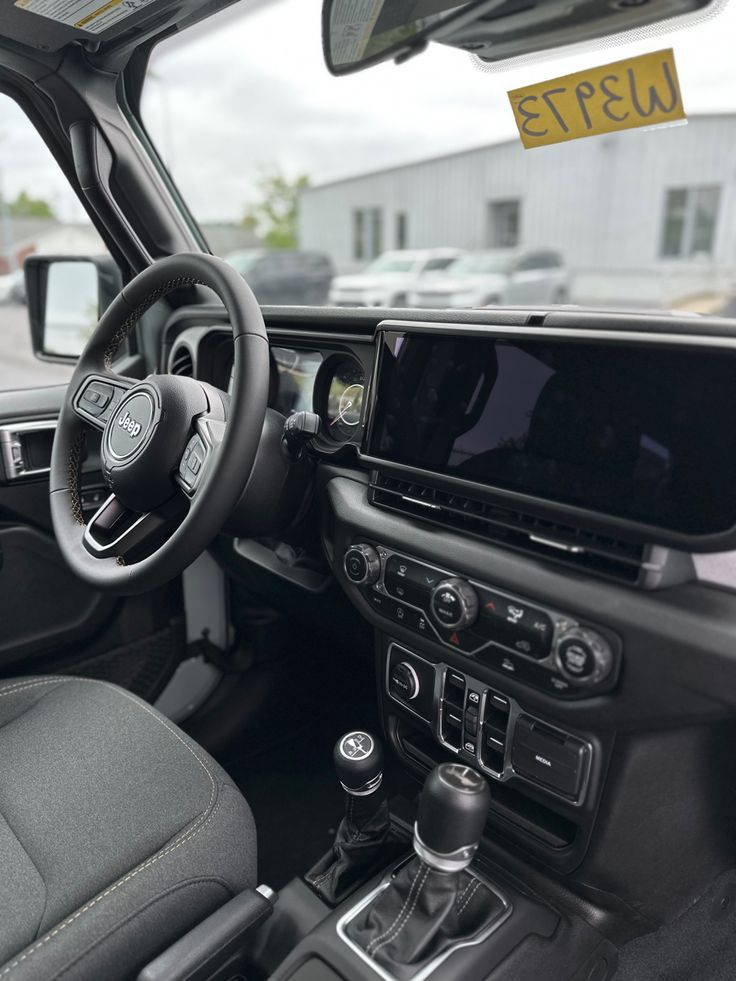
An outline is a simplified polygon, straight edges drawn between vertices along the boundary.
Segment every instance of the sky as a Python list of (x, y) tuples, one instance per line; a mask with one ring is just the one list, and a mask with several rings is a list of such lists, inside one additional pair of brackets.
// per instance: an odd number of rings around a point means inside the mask
[[(391, 62), (348, 77), (332, 78), (322, 63), (320, 0), (242, 0), (235, 7), (161, 45), (153, 55), (143, 101), (143, 119), (197, 219), (204, 221), (238, 221), (255, 196), (258, 178), (277, 167), (291, 177), (304, 172), (316, 183), (516, 137), (515, 125), (506, 93), (510, 89), (634, 54), (674, 46), (685, 107), (688, 112), (736, 111), (736, 63), (732, 51), (736, 28), (736, 0), (706, 24), (634, 44), (548, 58), (506, 71), (483, 72), (468, 54), (433, 43), (425, 53), (398, 67)], [(58, 168), (22, 113), (6, 96), (0, 96), (0, 187), (11, 199), (21, 190), (49, 199), (61, 219), (75, 220), (83, 213)]]

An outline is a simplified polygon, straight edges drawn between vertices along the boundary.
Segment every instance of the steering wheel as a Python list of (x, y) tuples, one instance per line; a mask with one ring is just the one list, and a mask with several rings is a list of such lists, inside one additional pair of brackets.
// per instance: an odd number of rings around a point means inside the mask
[[(223, 260), (204, 254), (178, 254), (155, 262), (132, 280), (105, 311), (78, 362), (61, 410), (53, 445), (50, 478), (51, 515), (59, 547), (74, 573), (97, 589), (126, 594), (147, 591), (175, 577), (205, 549), (225, 523), (246, 486), (255, 461), (266, 411), (269, 382), (269, 350), (264, 322), (255, 296), (240, 275)], [(231, 396), (194, 378), (153, 374), (141, 382), (116, 374), (111, 367), (117, 350), (146, 309), (175, 289), (197, 284), (211, 288), (223, 302), (232, 325), (234, 354)], [(111, 493), (86, 525), (80, 488), (80, 471), (89, 429), (101, 431), (101, 471)]]

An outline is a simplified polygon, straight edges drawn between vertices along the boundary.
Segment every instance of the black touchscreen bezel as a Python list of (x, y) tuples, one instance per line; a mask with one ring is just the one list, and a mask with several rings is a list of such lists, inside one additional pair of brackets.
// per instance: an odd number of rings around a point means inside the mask
[(367, 453), (374, 435), (377, 384), (385, 348), (384, 335), (388, 333), (424, 334), (430, 336), (448, 334), (471, 337), (486, 336), (507, 341), (540, 339), (573, 344), (583, 341), (603, 344), (716, 351), (720, 349), (732, 357), (736, 356), (736, 339), (730, 337), (687, 334), (678, 330), (671, 333), (636, 329), (636, 321), (632, 319), (630, 329), (602, 329), (579, 327), (545, 327), (487, 326), (391, 320), (379, 323), (375, 336), (376, 356), (368, 397), (366, 424), (360, 456), (365, 464), (385, 474), (406, 478), (450, 492), (464, 493), (476, 499), (518, 508), (547, 520), (556, 520), (603, 534), (613, 534), (631, 542), (660, 544), (690, 551), (719, 551), (736, 548), (736, 488), (734, 488), (734, 526), (711, 534), (694, 534), (623, 518), (619, 516), (484, 484), (387, 460)]

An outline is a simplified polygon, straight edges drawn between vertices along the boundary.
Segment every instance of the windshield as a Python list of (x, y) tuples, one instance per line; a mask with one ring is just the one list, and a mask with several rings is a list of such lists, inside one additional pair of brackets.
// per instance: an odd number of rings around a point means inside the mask
[(224, 256), (227, 262), (235, 268), (241, 275), (245, 275), (258, 261), (262, 257), (262, 253), (258, 250), (229, 253)]
[[(260, 302), (411, 306), (417, 303), (421, 281), (399, 286), (368, 281), (368, 274), (412, 271), (418, 249), (463, 252), (452, 273), (501, 273), (511, 252), (522, 264), (503, 286), (473, 298), (472, 304), (576, 304), (619, 309), (670, 309), (731, 315), (736, 272), (736, 63), (732, 50), (736, 27), (736, 3), (697, 26), (633, 43), (559, 53), (510, 69), (483, 71), (467, 52), (435, 43), (398, 67), (392, 61), (340, 79), (329, 75), (322, 58), (320, 0), (276, 0), (236, 4), (196, 28), (163, 41), (153, 52), (144, 89), (141, 118), (213, 252), (222, 256), (254, 249), (278, 250), (281, 256)], [(527, 150), (522, 145), (508, 96), (510, 90), (669, 47), (673, 48), (688, 123), (627, 130)], [(290, 252), (313, 259), (290, 265), (283, 256)], [(350, 274), (350, 290), (342, 295), (340, 278)]]
[(451, 275), (463, 276), (481, 274), (503, 273), (507, 271), (510, 261), (510, 256), (502, 254), (482, 253), (481, 254), (469, 255), (459, 259), (451, 265), (447, 271)]

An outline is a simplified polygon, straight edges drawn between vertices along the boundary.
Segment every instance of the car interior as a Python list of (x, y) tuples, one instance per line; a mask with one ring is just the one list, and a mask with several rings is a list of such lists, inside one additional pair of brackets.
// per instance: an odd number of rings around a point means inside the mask
[[(106, 255), (30, 254), (24, 266), (29, 337), (39, 363), (69, 368), (69, 382), (0, 392), (0, 981), (375, 981), (731, 981), (736, 975), (736, 463), (736, 324), (728, 314), (583, 305), (557, 301), (457, 307), (263, 304), (235, 266), (213, 254), (142, 120), (143, 85), (157, 44), (205, 29), (210, 18), (250, 5), (230, 0), (3, 0), (0, 10), (0, 88), (28, 117), (105, 245)], [(320, 22), (330, 86), (350, 86), (353, 71), (390, 71), (398, 92), (404, 63), (438, 42), (460, 63), (474, 56), (493, 74), (507, 60), (637, 30), (655, 47), (657, 25), (705, 13), (706, 2), (630, 4), (325, 0)], [(87, 309), (81, 353), (68, 348), (59, 299)]]

